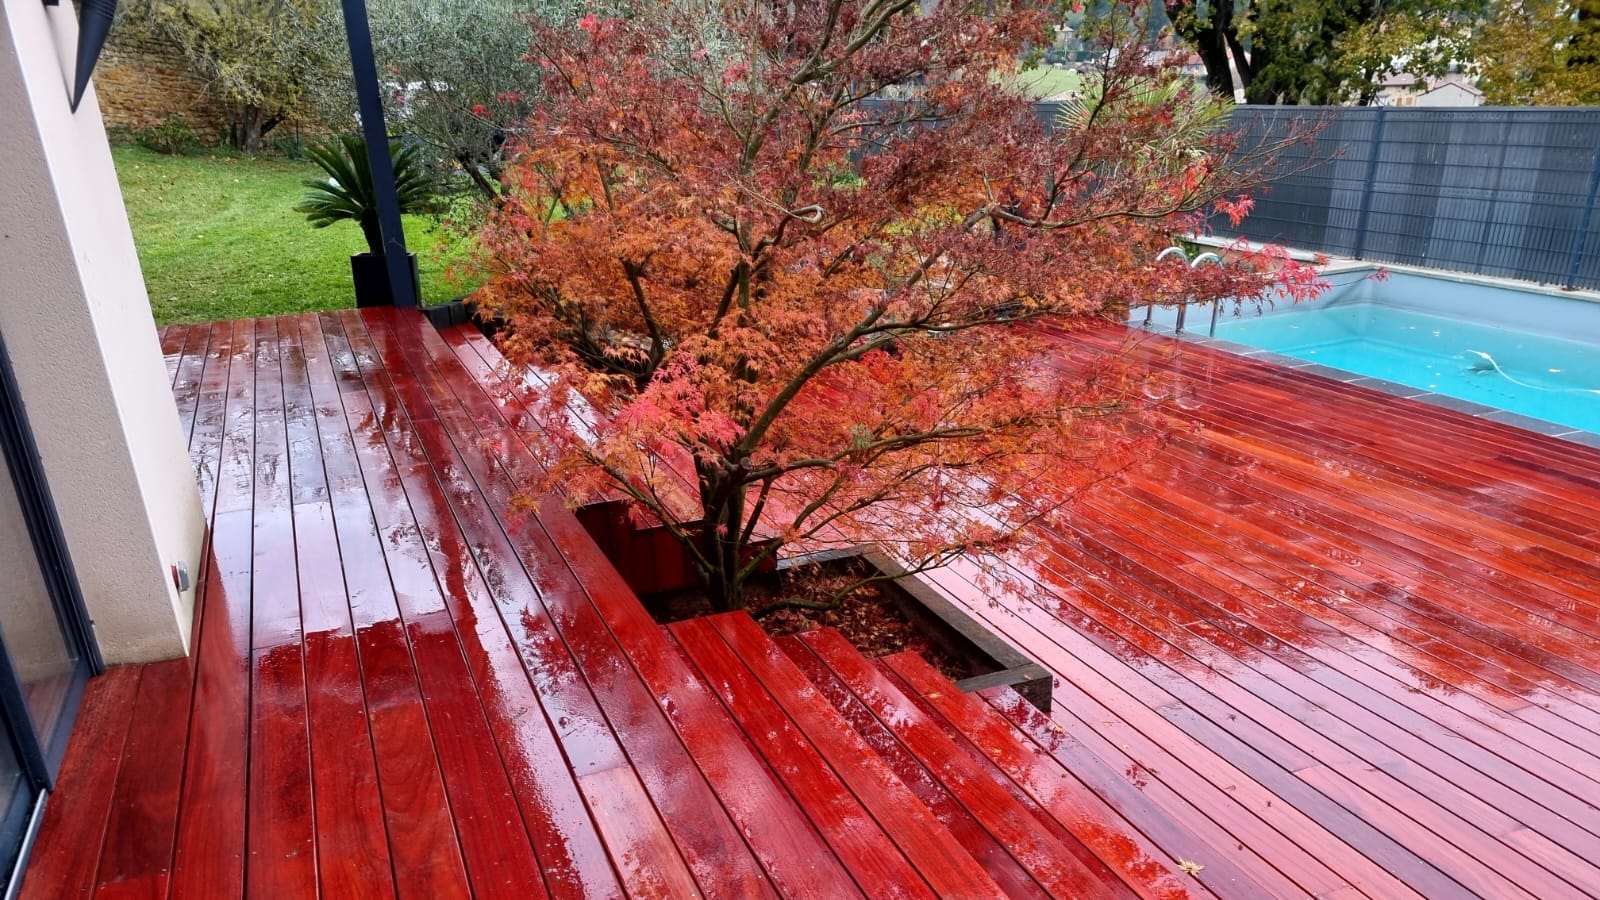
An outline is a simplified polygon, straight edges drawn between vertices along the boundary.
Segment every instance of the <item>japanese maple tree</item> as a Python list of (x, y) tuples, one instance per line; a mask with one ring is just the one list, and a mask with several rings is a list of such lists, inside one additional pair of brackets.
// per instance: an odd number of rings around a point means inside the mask
[(1217, 206), (1237, 214), (1273, 147), (1238, 153), (1226, 133), (1194, 126), (1194, 105), (1222, 102), (1147, 65), (1113, 26), (1088, 99), (1050, 128), (1002, 75), (1048, 35), (1050, 6), (997, 0), (920, 4), (914, 0), (677, 0), (620, 19), (587, 15), (576, 29), (535, 28), (532, 53), (550, 96), (521, 133), (505, 196), (480, 238), (495, 273), (478, 300), (507, 321), (504, 349), (546, 382), (539, 434), (550, 474), (529, 496), (559, 488), (570, 503), (621, 495), (684, 542), (719, 608), (742, 608), (747, 579), (784, 547), (814, 551), (876, 543), (910, 570), (937, 564), (960, 552), (1016, 548), (1030, 522), (1057, 513), (1077, 488), (1119, 470), (1159, 435), (1161, 388), (1117, 353), (1063, 353), (1061, 334), (1106, 323), (1139, 302), (1257, 296), (1265, 289), (1307, 290), (1303, 269), (1243, 262), (1194, 269), (1156, 254)]

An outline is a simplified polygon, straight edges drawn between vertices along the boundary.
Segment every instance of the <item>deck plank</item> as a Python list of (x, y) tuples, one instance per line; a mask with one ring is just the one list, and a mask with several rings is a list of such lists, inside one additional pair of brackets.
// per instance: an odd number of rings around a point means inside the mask
[[(1004, 689), (961, 698), (919, 661), (898, 656), (868, 667), (836, 647), (832, 667), (803, 641), (800, 663), (755, 634), (707, 623), (678, 626), (679, 644), (658, 628), (572, 515), (553, 502), (530, 514), (512, 502), (536, 477), (538, 377), (520, 378), (482, 335), (462, 327), (438, 335), (414, 312), (383, 310), (165, 327), (158, 336), (211, 529), (199, 571), (193, 659), (117, 670), (91, 686), (24, 888), (25, 896), (415, 896), (828, 895), (974, 891), (1036, 897), (1071, 865), (1150, 895), (1288, 896), (1600, 896), (1600, 695), (1600, 451), (1250, 359), (1136, 335), (1129, 351), (1144, 366), (1185, 379), (1178, 429), (1145, 465), (1094, 489), (1000, 588), (963, 562), (927, 578), (1055, 672), (1058, 705), (1048, 718)], [(1130, 345), (1125, 328), (1060, 335), (1059, 372)], [(1181, 861), (1204, 867), (1163, 881)]]
[(284, 357), (287, 417), (290, 442), (297, 566), (299, 570), (306, 700), (318, 885), (324, 896), (394, 897), (394, 887), (365, 700), (337, 526), (328, 480), (326, 455), (338, 456), (348, 436), (319, 320), (308, 314), (293, 318), (292, 351)]
[(621, 767), (589, 772), (579, 777), (578, 783), (587, 800), (598, 829), (632, 896), (697, 898), (703, 895), (678, 848), (674, 845), (653, 804), (631, 772)]
[(972, 857), (968, 855), (896, 778), (886, 764), (873, 755), (860, 736), (848, 728), (830, 705), (815, 702), (816, 690), (773, 643), (754, 640), (748, 632), (726, 628), (714, 619), (717, 631), (816, 748), (936, 893), (942, 896), (980, 896), (998, 889)]
[[(387, 438), (402, 412), (384, 406), (368, 389), (360, 349), (339, 315), (325, 314), (321, 324), (353, 442), (343, 479), (365, 485), (338, 532), (364, 557), (356, 569), (366, 583), (349, 587), (381, 789), (397, 889), (444, 897), (467, 897), (478, 885), (492, 890), (501, 883), (498, 858), (483, 854), (483, 842), (471, 840), (457, 820), (450, 792), (452, 783), (465, 805), (476, 774), (466, 768), (484, 760), (474, 725), (482, 721), (482, 709), (471, 709), (454, 681), (465, 666), (442, 600)], [(429, 670), (430, 662), (444, 667), (441, 674)], [(489, 830), (492, 839), (503, 832)]]
[[(296, 397), (296, 406), (309, 400), (313, 419), (297, 439), (316, 443), (301, 449), (302, 460), (318, 459), (326, 501), (298, 504), (294, 515), (296, 554), (301, 570), (301, 615), (306, 644), (306, 696), (317, 840), (318, 881), (328, 898), (359, 894), (377, 898), (394, 896), (394, 876), (373, 739), (352, 608), (367, 593), (387, 587), (387, 570), (383, 568), (370, 515), (366, 510), (366, 494), (322, 326), (315, 314), (299, 318), (299, 356), (306, 368), (306, 393)], [(304, 477), (309, 466), (302, 464), (290, 477)]]
[(195, 469), (202, 509), (209, 520), (214, 513), (217, 483), (227, 425), (228, 396), (231, 367), (234, 360), (233, 345), (236, 330), (242, 331), (242, 327), (230, 322), (212, 323), (208, 336), (207, 353), (202, 372), (195, 416), (189, 435), (188, 446), (191, 462)]
[(361, 455), (374, 452), (383, 439), (357, 363), (337, 316), (322, 313), (318, 318), (334, 389), (326, 394), (326, 428), (319, 430), (356, 640), (356, 647), (395, 886), (402, 896), (469, 897), (466, 872), (422, 698), (418, 673), (406, 641), (385, 551), (386, 538), (373, 511), (373, 493), (394, 489), (395, 485), (369, 475)]
[(211, 498), (204, 497), (207, 479), (201, 478), (203, 501), (210, 499), (210, 532), (194, 640), (195, 678), (192, 711), (183, 745), (184, 772), (173, 858), (170, 897), (243, 896), (250, 686), (249, 686), (250, 607), (253, 571), (255, 324), (252, 320), (234, 323), (228, 341), (229, 358), (222, 393), (213, 397), (222, 407)]
[[(525, 772), (530, 762), (520, 755), (506, 758), (497, 746), (515, 747), (516, 720), (533, 715), (529, 725), (537, 727), (540, 706), (532, 696), (522, 664), (511, 647), (465, 537), (439, 482), (451, 476), (443, 460), (428, 457), (426, 447), (441, 440), (436, 413), (427, 399), (410, 390), (409, 375), (384, 352), (388, 335), (346, 316), (346, 333), (358, 355), (383, 364), (364, 371), (370, 392), (395, 439), (390, 446), (419, 530), (435, 584), (427, 606), (412, 611), (452, 629), (439, 638), (458, 647), (450, 666), (466, 665), (456, 673), (445, 668), (446, 683), (456, 686), (455, 703), (476, 707), (467, 714), (477, 758), (471, 769), (483, 782), (452, 789), (452, 808), (458, 821), (469, 825), (500, 802), (496, 798), (514, 794), (515, 772)], [(519, 815), (508, 823), (502, 815), (493, 827), (506, 829), (499, 834), (463, 835), (464, 846), (480, 842), (504, 859), (503, 870), (492, 877), (504, 884), (528, 883), (529, 891), (544, 891), (534, 842), (557, 848), (561, 843), (546, 832), (547, 823), (537, 818), (526, 824)], [(503, 681), (519, 685), (512, 695), (501, 689)], [(417, 590), (422, 590), (419, 566)], [(483, 814), (471, 812), (481, 804)], [(434, 596), (443, 606), (434, 608)]]
[(1063, 767), (1014, 726), (976, 698), (963, 694), (917, 655), (902, 652), (880, 659), (885, 670), (931, 718), (944, 723), (952, 740), (964, 742), (1036, 803), (1041, 810), (1099, 855), (1134, 890), (1145, 896), (1176, 896), (1188, 893), (1214, 893), (1220, 896), (1256, 896), (1262, 889), (1225, 857), (1194, 878), (1198, 886), (1187, 884), (1177, 875), (1184, 848), (1166, 851), (1132, 824), (1125, 815), (1100, 798), (1079, 767)]
[[(1529, 539), (1547, 544), (1541, 554), (1560, 546), (1559, 556), (1578, 565), (1531, 567), (1518, 560), (1528, 554), (1499, 554), (1486, 557), (1559, 592), (1570, 586), (1589, 588), (1590, 594), (1573, 594), (1570, 600), (1590, 609), (1597, 576), (1590, 563), (1600, 544), (1551, 525), (1550, 516), (1537, 513), (1554, 499), (1556, 508), (1575, 521), (1578, 535), (1592, 531), (1571, 495), (1584, 493), (1584, 479), (1572, 476), (1553, 491), (1535, 492), (1525, 473), (1513, 490), (1488, 490), (1500, 477), (1473, 470), (1476, 451), (1486, 450), (1483, 434), (1504, 435), (1505, 425), (1456, 415), (1454, 429), (1435, 432), (1424, 440), (1413, 439), (1416, 428), (1409, 419), (1396, 419), (1395, 407), (1423, 415), (1433, 411), (1424, 404), (1398, 400), (1357, 387), (1335, 383), (1276, 367), (1218, 361), (1247, 368), (1250, 377), (1232, 380), (1227, 391), (1202, 392), (1205, 402), (1186, 412), (1208, 425), (1207, 435), (1246, 441), (1272, 458), (1325, 461), (1330, 453), (1338, 454), (1343, 489), (1379, 502), (1404, 501), (1404, 511), (1439, 536), (1461, 537), (1480, 550), (1489, 545), (1469, 540), (1474, 533), (1495, 535), (1507, 547), (1527, 551)], [(1325, 391), (1344, 394), (1347, 402), (1330, 404), (1313, 413), (1305, 402), (1303, 385), (1310, 383)], [(1588, 449), (1569, 444), (1551, 455), (1557, 458), (1578, 454)], [(1329, 467), (1313, 463), (1306, 471), (1328, 474)]]
[(169, 366), (173, 380), (173, 395), (179, 414), (180, 426), (186, 442), (192, 433), (193, 424), (198, 411), (203, 372), (208, 360), (211, 331), (210, 326), (202, 325), (184, 326), (184, 340), (175, 365), (170, 361), (174, 358), (169, 356)]
[(183, 766), (183, 756), (169, 752), (171, 734), (180, 733), (189, 719), (193, 668), (190, 659), (182, 658), (141, 667), (139, 685), (130, 707), (136, 711), (123, 753), (130, 767), (119, 772), (137, 771), (138, 777), (118, 779), (106, 831), (107, 838), (101, 858), (95, 895), (108, 898), (164, 896), (167, 889), (176, 830)]
[[(677, 664), (657, 628), (570, 514), (542, 508), (536, 518), (552, 540), (559, 562), (570, 568), (576, 585), (601, 616), (595, 622), (608, 630), (647, 687), (672, 701), (661, 704), (672, 727), (743, 834), (773, 885), (784, 891), (828, 893), (842, 874), (827, 848), (805, 824), (790, 800), (748, 753), (731, 752), (738, 734), (705, 690)], [(428, 385), (430, 397), (456, 396), (461, 408), (440, 407), (440, 416), (449, 424), (458, 447), (492, 446), (525, 467), (533, 462), (524, 445), (505, 435), (505, 415), (484, 391), (484, 385), (470, 377), (453, 350), (436, 334), (426, 330), (419, 335), (421, 347), (403, 342), (400, 348), (409, 352), (412, 369)], [(517, 484), (504, 469), (469, 465), (494, 510), (511, 509)], [(713, 876), (729, 882), (731, 872)]]
[[(1446, 621), (1412, 615), (1400, 601), (1415, 593), (1447, 599), (1453, 606), (1467, 610), (1475, 602), (1480, 611), (1493, 592), (1484, 582), (1458, 584), (1428, 570), (1418, 552), (1368, 520), (1331, 508), (1300, 508), (1291, 519), (1275, 508), (1277, 526), (1309, 562), (1331, 563), (1328, 568), (1341, 574), (1351, 572), (1351, 560), (1357, 556), (1369, 577), (1344, 577), (1344, 584), (1367, 585), (1346, 595), (1357, 603), (1334, 603), (1348, 633), (1363, 636), (1363, 643), (1378, 650), (1397, 636), (1419, 651), (1396, 661), (1425, 678), (1436, 678), (1489, 705), (1531, 721), (1536, 727), (1570, 736), (1580, 729), (1597, 736), (1591, 716), (1573, 715), (1579, 711), (1570, 703), (1560, 702), (1560, 712), (1540, 713), (1548, 708), (1539, 698), (1551, 691), (1569, 691), (1580, 684), (1557, 673), (1571, 670), (1567, 661), (1458, 615)], [(1184, 472), (1211, 479), (1218, 492), (1269, 502), (1276, 496), (1226, 471), (1227, 466), (1206, 466), (1211, 457), (1198, 456), (1199, 462), (1185, 466)], [(1566, 741), (1547, 742), (1537, 735), (1520, 730), (1544, 752), (1560, 753), (1576, 749)], [(1199, 451), (1175, 447), (1169, 455), (1182, 460), (1196, 459)], [(1464, 579), (1457, 569), (1451, 573), (1458, 582)], [(1581, 680), (1588, 674), (1579, 670), (1575, 676)], [(1384, 579), (1373, 584), (1370, 574)]]
[[(1329, 667), (1315, 679), (1351, 702), (1377, 712), (1402, 731), (1389, 742), (1416, 747), (1420, 757), (1435, 761), (1434, 769), (1485, 798), (1536, 817), (1546, 810), (1580, 820), (1589, 801), (1600, 796), (1600, 786), (1580, 770), (1553, 762), (1547, 755), (1516, 751), (1510, 732), (1517, 732), (1509, 718), (1482, 711), (1488, 723), (1416, 689), (1419, 685), (1391, 674), (1400, 667), (1354, 649), (1348, 631), (1313, 617), (1293, 615), (1297, 592), (1277, 592), (1282, 605), (1256, 601), (1243, 614), (1262, 630), (1262, 640), (1282, 640), (1288, 634), (1301, 638), (1295, 655), (1273, 650), (1267, 655), (1288, 657), (1291, 665), (1301, 666), (1310, 657)], [(1234, 548), (1255, 550), (1259, 561), (1247, 572), (1226, 564), (1212, 568), (1219, 574), (1232, 572), (1233, 586), (1228, 593), (1236, 603), (1243, 582), (1263, 591), (1278, 589), (1285, 579), (1273, 578), (1271, 549), (1215, 536), (1226, 532), (1231, 535), (1249, 534), (1241, 523), (1218, 518), (1208, 522), (1204, 510), (1185, 507), (1182, 522), (1160, 518), (1160, 510), (1146, 504), (1132, 509), (1147, 521), (1141, 531), (1147, 535), (1157, 531), (1151, 523), (1162, 521), (1182, 530), (1177, 536), (1193, 548), (1221, 544)], [(1557, 795), (1538, 788), (1538, 780), (1500, 774), (1517, 766), (1562, 787)], [(1495, 780), (1509, 778), (1541, 805), (1528, 808)], [(1448, 731), (1406, 729), (1414, 714), (1446, 727)], [(1353, 585), (1328, 593), (1329, 598), (1359, 596), (1360, 590)], [(1303, 585), (1317, 573), (1296, 569), (1288, 574)], [(1129, 514), (1129, 507), (1118, 503), (1114, 514)], [(1593, 844), (1583, 852), (1600, 853), (1600, 844)], [(1458, 737), (1477, 745), (1459, 746)]]
[(304, 455), (305, 442), (291, 443), (289, 394), (302, 389), (304, 366), (285, 358), (297, 352), (298, 326), (284, 317), (257, 327), (254, 539), (255, 565), (251, 611), (251, 698), (246, 888), (249, 897), (317, 896), (314, 815), (300, 604), (300, 576), (294, 515), (294, 468), (321, 464)]
[(395, 889), (376, 765), (350, 603), (350, 589), (361, 581), (345, 578), (357, 558), (354, 536), (339, 532), (337, 505), (349, 511), (351, 503), (365, 504), (365, 488), (360, 487), (350, 437), (320, 320), (314, 315), (296, 316), (296, 349), (285, 369), (294, 463), (290, 476), (295, 488), (294, 534), (301, 586), (301, 622), (306, 670), (306, 710), (317, 843), (318, 885), (326, 897), (394, 897)]
[[(1177, 672), (1205, 671), (1205, 680), (1167, 676), (1168, 668), (1138, 667), (1204, 715), (1182, 726), (1276, 786), (1279, 796), (1334, 817), (1355, 813), (1380, 830), (1339, 830), (1377, 859), (1419, 852), (1431, 866), (1401, 869), (1412, 879), (1438, 865), (1481, 889), (1503, 889), (1506, 875), (1543, 895), (1560, 896), (1595, 883), (1593, 709), (1594, 518), (1573, 496), (1593, 492), (1593, 479), (1572, 468), (1588, 451), (1455, 415), (1251, 361), (1186, 348), (1178, 359), (1150, 352), (1152, 365), (1203, 372), (1185, 415), (1200, 421), (1125, 483), (1099, 492), (1075, 516), (1071, 534), (1052, 536), (1032, 578), (1061, 604), (1036, 598), (1023, 615), (1040, 631), (1066, 639), (1065, 625), (1123, 660), (1150, 653)], [(1180, 707), (1153, 696), (1139, 701), (1171, 717)], [(1253, 762), (1260, 747), (1286, 769)]]
[[(627, 766), (623, 754), (572, 659), (550, 623), (549, 616), (500, 525), (488, 508), (452, 443), (437, 429), (418, 434), (438, 478), (444, 501), (448, 503), (471, 549), (461, 559), (475, 565), (461, 568), (447, 599), (458, 622), (478, 622), (477, 641), (471, 644), (473, 675), (486, 699), (507, 764), (552, 894), (606, 896), (619, 890), (571, 772), (547, 763), (565, 756), (579, 773)], [(470, 458), (481, 458), (483, 450), (468, 443), (462, 450)]]
[(184, 345), (188, 337), (189, 325), (179, 324), (158, 327), (157, 334), (159, 345), (168, 373), (169, 385), (175, 383), (177, 369), (181, 359)]
[[(1112, 660), (1132, 658), (1146, 652), (1181, 671), (1198, 663), (1209, 673), (1213, 656), (1190, 657), (1197, 644), (1144, 608), (1117, 601), (1120, 596), (1142, 597), (1138, 585), (1087, 556), (1080, 560), (1083, 568), (1041, 571), (1040, 580), (1073, 605), (1056, 605), (1050, 612), (1079, 631), (1083, 640), (1064, 643), (1077, 658), (1114, 675), (1125, 688), (1135, 688), (1147, 679), (1165, 693), (1146, 693), (1145, 704), (1265, 784), (1274, 794), (1326, 823), (1351, 844), (1392, 871), (1404, 871), (1408, 882), (1428, 889), (1428, 893), (1448, 893), (1456, 886), (1416, 855), (1316, 791), (1307, 789), (1293, 774), (1323, 761), (1353, 760), (1351, 752), (1329, 738), (1337, 738), (1342, 730), (1325, 728), (1328, 719), (1315, 713), (1310, 705), (1285, 693), (1266, 690), (1259, 682), (1215, 677), (1197, 680), (1145, 666), (1136, 675)], [(1375, 771), (1362, 780), (1395, 789)], [(1102, 592), (1100, 584), (1119, 589), (1120, 595)], [(1296, 717), (1306, 717), (1306, 728), (1295, 727)], [(1065, 548), (1058, 544), (1053, 551), (1064, 554)]]
[[(1341, 866), (1362, 884), (1382, 884), (1388, 878), (1342, 848), (1346, 840), (1330, 837), (1350, 824), (1340, 811), (1307, 797), (1292, 806), (1282, 800), (1294, 790), (1275, 791), (1245, 773), (1257, 764), (1250, 754), (1232, 758), (1220, 755), (1238, 747), (1222, 742), (1205, 745), (1174, 724), (1148, 711), (1163, 708), (1153, 703), (1130, 704), (1122, 692), (1134, 682), (1096, 673), (1078, 660), (1110, 661), (1080, 640), (1050, 628), (1052, 619), (1025, 609), (1025, 617), (1072, 649), (1051, 649), (1034, 641), (1029, 649), (1053, 660), (1046, 664), (1063, 672), (1060, 713), (1074, 716), (1077, 723), (1106, 723), (1103, 741), (1115, 743), (1142, 780), (1168, 781), (1181, 786), (1189, 798), (1210, 798), (1203, 805), (1223, 822), (1236, 799), (1291, 837), (1300, 849), (1284, 848), (1273, 860), (1288, 861), (1297, 872), (1306, 852), (1314, 852), (1320, 862)], [(1379, 787), (1389, 786), (1387, 804), (1369, 800), (1362, 812), (1386, 811), (1368, 820), (1431, 864), (1409, 876), (1417, 879), (1432, 866), (1444, 868), (1451, 877), (1482, 890), (1517, 892), (1514, 886), (1477, 859), (1497, 856), (1491, 839), (1406, 786), (1403, 769), (1393, 756), (1378, 756), (1371, 737), (1288, 692), (1277, 680), (1291, 673), (1287, 668), (1242, 682), (1271, 705), (1253, 711), (1253, 715), (1283, 735), (1307, 742), (1312, 756)], [(1389, 781), (1370, 780), (1368, 767), (1353, 764), (1362, 752), (1395, 770)], [(1368, 847), (1373, 857), (1385, 857), (1370, 831), (1358, 828), (1350, 831), (1353, 848)], [(1433, 832), (1417, 825), (1409, 815), (1434, 816), (1437, 827), (1449, 827), (1448, 837), (1436, 838)], [(1235, 669), (1216, 658), (1206, 659), (1212, 672), (1231, 672)], [(1307, 727), (1302, 730), (1273, 707), (1301, 716)], [(1340, 748), (1326, 736), (1354, 743), (1358, 753)], [(1195, 774), (1201, 774), (1211, 788), (1189, 787)], [(1184, 748), (1182, 769), (1167, 753)], [(1477, 850), (1466, 855), (1455, 849), (1457, 840)], [(1071, 666), (1063, 653), (1072, 653)], [(1013, 640), (1021, 633), (1012, 627)]]
[(876, 755), (885, 760), (899, 778), (976, 859), (1007, 897), (1017, 898), (1049, 896), (1040, 885), (950, 792), (924, 762), (904, 746), (867, 706), (860, 701), (823, 663), (820, 658), (793, 634), (774, 640), (825, 698), (866, 741)]

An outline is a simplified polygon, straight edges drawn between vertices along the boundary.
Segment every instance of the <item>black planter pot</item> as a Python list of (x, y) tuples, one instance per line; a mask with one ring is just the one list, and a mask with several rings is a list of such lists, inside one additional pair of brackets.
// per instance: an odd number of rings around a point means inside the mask
[[(350, 258), (357, 308), (394, 305), (393, 294), (390, 285), (385, 256), (381, 254), (363, 253), (354, 255)], [(409, 253), (409, 270), (412, 281), (413, 294), (421, 304), (419, 272), (416, 253)]]

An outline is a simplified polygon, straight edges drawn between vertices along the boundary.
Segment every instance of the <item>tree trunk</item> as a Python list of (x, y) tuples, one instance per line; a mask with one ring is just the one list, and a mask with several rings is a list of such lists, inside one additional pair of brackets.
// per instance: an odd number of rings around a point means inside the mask
[(1579, 0), (1575, 3), (1576, 11), (1574, 35), (1572, 43), (1574, 51), (1567, 57), (1567, 68), (1580, 68), (1593, 65), (1597, 62), (1595, 51), (1600, 48), (1600, 16), (1600, 0)]
[(490, 176), (495, 179), (492, 183), (473, 159), (469, 153), (461, 152), (456, 155), (456, 160), (461, 169), (467, 175), (484, 199), (498, 205), (501, 198), (496, 185), (498, 181), (498, 173), (490, 171)]
[(1232, 99), (1234, 95), (1234, 84), (1227, 51), (1226, 36), (1231, 17), (1224, 14), (1214, 1), (1206, 19), (1201, 20), (1192, 0), (1167, 0), (1166, 5), (1168, 16), (1179, 35), (1194, 47), (1206, 70), (1206, 86), (1215, 94)]
[(229, 116), (229, 135), (231, 147), (254, 155), (262, 150), (264, 132), (262, 111), (257, 107), (241, 104), (232, 109)]
[(286, 118), (282, 113), (269, 113), (263, 108), (247, 104), (231, 104), (226, 111), (229, 144), (234, 148), (255, 155), (264, 149), (264, 137)]
[(379, 218), (376, 209), (368, 209), (363, 213), (358, 222), (368, 246), (369, 252), (374, 255), (381, 255), (385, 251)]
[(1248, 69), (1250, 75), (1245, 87), (1246, 102), (1252, 104), (1295, 104), (1300, 102), (1305, 91), (1304, 78), (1298, 77), (1286, 85), (1281, 72), (1272, 73), (1267, 80), (1258, 76), (1271, 65), (1272, 57), (1271, 48), (1263, 46), (1258, 37), (1253, 43), (1247, 64), (1241, 55), (1240, 67)]
[(1245, 91), (1245, 102), (1249, 104), (1262, 104), (1267, 105), (1294, 102), (1271, 84), (1265, 82), (1257, 81), (1253, 86)]
[(1225, 40), (1230, 51), (1239, 76), (1240, 86), (1248, 95), (1256, 74), (1265, 62), (1267, 55), (1261, 44), (1261, 37), (1257, 34), (1252, 40), (1253, 52), (1247, 53), (1237, 33), (1237, 29), (1233, 27), (1230, 20), (1230, 25), (1224, 35)]
[(703, 515), (701, 548), (707, 567), (704, 574), (708, 596), (717, 612), (735, 611), (746, 607), (743, 592), (744, 580), (739, 574), (743, 556), (744, 489), (742, 484), (731, 484), (734, 480), (711, 464), (697, 463)]

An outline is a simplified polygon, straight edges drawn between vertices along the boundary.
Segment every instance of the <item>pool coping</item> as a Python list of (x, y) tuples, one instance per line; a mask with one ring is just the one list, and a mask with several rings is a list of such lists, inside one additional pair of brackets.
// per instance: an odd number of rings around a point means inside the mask
[[(1320, 276), (1380, 271), (1465, 283), (1594, 303), (1600, 303), (1600, 290), (1585, 288), (1569, 288), (1559, 285), (1520, 280), (1505, 276), (1457, 271), (1404, 263), (1392, 263), (1323, 254), (1291, 247), (1282, 247), (1294, 261), (1316, 263)], [(1214, 250), (1231, 249), (1258, 253), (1268, 245), (1242, 239), (1221, 238), (1213, 235), (1189, 235), (1185, 239)]]
[(1349, 371), (1239, 343), (1188, 332), (1175, 332), (1169, 329), (1147, 328), (1131, 323), (1130, 328), (1297, 370), (1347, 384), (1356, 385), (1404, 399), (1413, 400), (1600, 450), (1600, 434), (1455, 397)]

